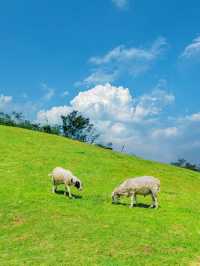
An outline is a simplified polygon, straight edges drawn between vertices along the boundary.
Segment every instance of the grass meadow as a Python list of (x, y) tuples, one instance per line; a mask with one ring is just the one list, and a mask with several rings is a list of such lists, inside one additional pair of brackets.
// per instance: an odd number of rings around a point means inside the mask
[[(200, 174), (165, 164), (153, 162), (107, 150), (57, 136), (16, 128), (0, 126), (0, 265), (68, 265), (72, 266), (79, 265), (121, 266), (166, 265), (200, 265)], [(151, 197), (138, 197), (139, 205), (132, 209), (127, 208), (131, 199), (123, 198), (122, 204), (116, 205), (111, 204), (111, 193), (114, 188), (127, 177), (138, 176), (143, 175), (153, 175), (161, 180), (161, 191), (159, 195), (160, 206), (158, 210), (146, 208), (151, 201)], [(76, 198), (71, 200), (63, 195), (64, 188), (59, 186), (59, 193), (51, 194), (51, 181), (47, 174), (56, 166), (61, 166), (71, 170), (84, 182), (84, 189), (81, 193), (72, 187), (72, 191)]]

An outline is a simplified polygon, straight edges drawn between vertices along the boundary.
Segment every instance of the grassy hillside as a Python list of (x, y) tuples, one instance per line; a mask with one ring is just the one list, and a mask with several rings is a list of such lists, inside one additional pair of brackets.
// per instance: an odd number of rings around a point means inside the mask
[[(113, 266), (142, 265), (199, 265), (200, 243), (200, 175), (194, 172), (117, 153), (56, 136), (14, 128), (0, 126), (0, 262), (0, 266), (9, 265), (103, 265)], [(160, 208), (157, 210), (145, 208), (141, 205), (133, 209), (128, 209), (129, 200), (123, 199), (123, 205), (112, 205), (110, 197), (112, 189), (128, 176), (153, 175), (161, 179), (161, 192), (159, 196)], [(63, 196), (62, 192), (54, 195), (51, 192), (51, 183), (48, 174), (56, 166), (62, 166), (70, 169), (84, 181), (84, 190), (82, 194), (73, 188), (73, 193), (80, 197), (71, 200)], [(150, 198), (138, 197), (141, 203), (150, 204)]]

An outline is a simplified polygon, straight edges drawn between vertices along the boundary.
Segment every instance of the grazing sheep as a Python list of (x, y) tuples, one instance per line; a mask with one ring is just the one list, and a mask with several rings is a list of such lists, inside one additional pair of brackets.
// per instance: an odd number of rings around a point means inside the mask
[(70, 186), (75, 186), (78, 190), (82, 190), (82, 183), (77, 177), (72, 174), (72, 172), (61, 167), (57, 167), (53, 169), (52, 173), (51, 173), (48, 175), (52, 177), (52, 182), (53, 188), (52, 186), (52, 191), (54, 194), (57, 190), (57, 186), (61, 184), (64, 184), (65, 188), (64, 194), (66, 197), (66, 190), (68, 191), (69, 197), (69, 198), (73, 198), (72, 197), (70, 189)]
[(156, 208), (158, 207), (157, 194), (159, 192), (160, 188), (160, 181), (156, 178), (149, 176), (141, 176), (143, 177), (139, 177), (128, 179), (125, 181), (114, 190), (112, 194), (112, 202), (115, 203), (121, 197), (119, 196), (124, 196), (131, 197), (131, 203), (130, 208), (132, 208), (136, 203), (136, 198), (137, 194), (146, 196), (147, 195), (151, 195), (152, 199), (152, 205), (149, 207), (151, 208), (155, 207)]

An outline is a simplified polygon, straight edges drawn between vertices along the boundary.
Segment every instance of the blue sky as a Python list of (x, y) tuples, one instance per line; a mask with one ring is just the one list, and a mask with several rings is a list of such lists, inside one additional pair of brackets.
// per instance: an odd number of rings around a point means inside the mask
[[(0, 1), (0, 74), (0, 109), (8, 112), (12, 110), (23, 111), (27, 116), (40, 122), (45, 119), (52, 123), (58, 121), (60, 113), (66, 113), (75, 108), (90, 117), (102, 134), (102, 142), (112, 141), (118, 150), (124, 142), (128, 152), (137, 154), (147, 158), (165, 161), (169, 161), (181, 156), (197, 161), (199, 157), (200, 139), (200, 109), (199, 105), (200, 93), (200, 2), (196, 0), (159, 1), (133, 0), (53, 1), (49, 0), (37, 1), (12, 1)], [(114, 115), (119, 112), (120, 116)]]

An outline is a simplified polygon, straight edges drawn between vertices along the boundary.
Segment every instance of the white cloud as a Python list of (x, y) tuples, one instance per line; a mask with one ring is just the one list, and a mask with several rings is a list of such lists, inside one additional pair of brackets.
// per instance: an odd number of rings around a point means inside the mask
[(115, 123), (111, 128), (111, 132), (116, 136), (114, 137), (121, 137), (123, 134), (123, 137), (126, 133), (126, 128), (123, 123), (120, 123), (119, 122)]
[(152, 134), (152, 137), (155, 138), (172, 138), (178, 136), (178, 131), (177, 127), (168, 127), (170, 128), (156, 129), (154, 130)]
[(200, 58), (200, 36), (196, 38), (192, 41), (192, 43), (185, 47), (184, 51), (181, 56), (187, 59), (195, 58), (196, 56)]
[(126, 121), (130, 120), (133, 115), (134, 109), (133, 103), (133, 99), (128, 89), (129, 88), (117, 87), (113, 86), (108, 83), (104, 85), (98, 85), (88, 91), (80, 92), (71, 102), (72, 107), (77, 110), (87, 115), (96, 120), (96, 119), (105, 120)]
[(127, 7), (128, 3), (128, 0), (112, 0), (112, 1), (116, 6), (117, 7), (121, 9), (125, 9), (123, 8)]
[(48, 123), (52, 125), (61, 124), (61, 115), (65, 115), (69, 114), (72, 110), (72, 108), (67, 106), (56, 106), (48, 110), (42, 110), (37, 113), (37, 117), (36, 121), (41, 124), (45, 124)]
[[(57, 123), (61, 114), (69, 112), (74, 109), (79, 111), (84, 115), (90, 118), (99, 132), (100, 132), (100, 141), (105, 142), (103, 143), (113, 142), (115, 149), (121, 149), (122, 145), (126, 145), (126, 151), (140, 155), (146, 158), (155, 159), (159, 160), (163, 157), (163, 161), (168, 159), (163, 153), (162, 149), (157, 149), (161, 142), (162, 135), (159, 130), (160, 123), (152, 120), (152, 118), (158, 118), (164, 107), (170, 104), (174, 101), (174, 96), (160, 89), (153, 90), (151, 94), (143, 96), (137, 99), (132, 96), (128, 88), (112, 86), (111, 84), (107, 84), (103, 85), (98, 85), (93, 88), (83, 92), (81, 92), (71, 101), (70, 106), (56, 107), (49, 110), (38, 113), (38, 120), (48, 121), (51, 123)], [(175, 133), (175, 129), (165, 129), (166, 141), (172, 138)], [(152, 132), (157, 129), (159, 133)], [(138, 111), (140, 107), (140, 112)]]
[(41, 83), (41, 85), (42, 89), (45, 93), (43, 97), (44, 100), (48, 101), (52, 99), (55, 94), (55, 89), (48, 87), (49, 86), (45, 83)]
[[(173, 95), (160, 88), (161, 86), (159, 81), (159, 85), (149, 94), (144, 95), (137, 99), (132, 96), (128, 88), (120, 87), (116, 87), (109, 84), (96, 86), (89, 90), (81, 93), (73, 99), (71, 103), (72, 107), (80, 111), (89, 117), (95, 125), (100, 133), (102, 143), (103, 142), (113, 142), (115, 148), (120, 150), (124, 143), (126, 151), (152, 159), (163, 160), (168, 160), (172, 153), (163, 153), (163, 150), (158, 148), (163, 137), (161, 133), (159, 117), (164, 108), (173, 103), (175, 99)], [(173, 127), (167, 129), (163, 129), (165, 137), (165, 147), (168, 148), (166, 143), (175, 137), (176, 133), (178, 134)], [(155, 129), (159, 129), (157, 133), (153, 133)]]
[(71, 101), (69, 105), (59, 106), (55, 106), (48, 110), (43, 109), (43, 103), (26, 102), (20, 105), (13, 102), (11, 96), (0, 95), (0, 110), (21, 111), (26, 115), (28, 112), (35, 113), (37, 109), (41, 110), (37, 114), (37, 121), (43, 124), (47, 123), (54, 124), (61, 124), (61, 120), (60, 116), (69, 114), (73, 110), (77, 110), (83, 113), (83, 115), (89, 117), (97, 129), (100, 133), (100, 141), (104, 143), (113, 142), (115, 149), (120, 150), (125, 143), (125, 152), (133, 153), (148, 159), (152, 159), (160, 161), (171, 161), (175, 160), (179, 157), (183, 157), (191, 161), (199, 162), (200, 134), (200, 112), (193, 113), (179, 118), (174, 117), (169, 119), (162, 115), (163, 110), (173, 103), (175, 100), (174, 96), (167, 91), (167, 84), (165, 80), (161, 80), (151, 93), (146, 94), (136, 98), (132, 95), (129, 89), (121, 86), (119, 87), (108, 84), (95, 86), (91, 89), (81, 92)]
[(9, 105), (12, 101), (12, 96), (8, 96), (1, 94), (0, 97), (0, 110), (4, 110), (5, 107)]
[(84, 79), (83, 84), (104, 84), (108, 82), (113, 82), (115, 79), (117, 75), (118, 74), (114, 72), (112, 73), (107, 73), (101, 70), (97, 70), (97, 71), (93, 73), (86, 78)]
[(196, 113), (180, 118), (168, 120), (161, 118), (161, 114), (164, 108), (173, 103), (175, 99), (173, 95), (168, 93), (166, 89), (162, 88), (166, 86), (166, 81), (160, 81), (153, 91), (149, 94), (144, 95), (137, 99), (132, 96), (128, 88), (120, 87), (116, 87), (109, 84), (96, 86), (93, 88), (80, 93), (71, 101), (70, 106), (60, 106), (54, 107), (49, 110), (45, 110), (38, 112), (37, 118), (39, 122), (44, 123), (48, 122), (52, 124), (61, 123), (60, 116), (68, 114), (75, 109), (83, 113), (83, 115), (88, 116), (94, 124), (97, 129), (100, 133), (100, 141), (106, 143), (113, 142), (115, 149), (121, 150), (121, 146), (125, 144), (125, 151), (136, 154), (149, 159), (153, 159), (161, 161), (171, 161), (175, 160), (179, 157), (184, 157), (189, 160), (198, 161), (200, 143), (199, 139), (200, 131), (200, 113)]
[(186, 116), (186, 120), (187, 119), (194, 122), (200, 122), (200, 111), (199, 113), (195, 113), (189, 116)]
[(135, 110), (135, 118), (138, 120), (140, 120), (146, 117), (148, 117), (156, 115), (160, 113), (164, 107), (174, 102), (175, 98), (173, 94), (168, 93), (164, 90), (159, 89), (155, 88), (157, 89), (153, 90), (151, 94), (146, 94), (141, 97), (140, 98)]
[(151, 67), (153, 62), (156, 61), (166, 48), (167, 44), (166, 40), (162, 36), (154, 41), (152, 45), (148, 48), (134, 47), (127, 47), (123, 45), (116, 47), (110, 51), (108, 51), (105, 55), (92, 57), (88, 60), (93, 66), (93, 68), (90, 75), (84, 79), (83, 84), (91, 85), (104, 84), (107, 82), (112, 82), (118, 79), (124, 75), (134, 77), (146, 71)]
[[(156, 160), (159, 160), (159, 154), (163, 161), (172, 161), (178, 158), (184, 158), (190, 161), (195, 161), (193, 162), (199, 163), (199, 151), (200, 143), (199, 139), (200, 133), (200, 113), (193, 113), (195, 114), (188, 115), (184, 117), (171, 119), (170, 121), (162, 121), (161, 128), (157, 125), (157, 127), (152, 129), (152, 138), (149, 138), (149, 142), (156, 148), (160, 147), (160, 149), (156, 150), (155, 155), (154, 154)], [(163, 127), (167, 125), (168, 123), (169, 127)]]
[(128, 48), (124, 46), (119, 46), (108, 52), (108, 53), (101, 57), (94, 57), (90, 58), (90, 62), (94, 64), (99, 65), (110, 63), (114, 61), (115, 61), (119, 63), (124, 63), (129, 61), (142, 60), (151, 61), (155, 59), (162, 52), (163, 48), (165, 48), (167, 44), (165, 39), (162, 37), (156, 40), (149, 49), (139, 48), (132, 47)]

